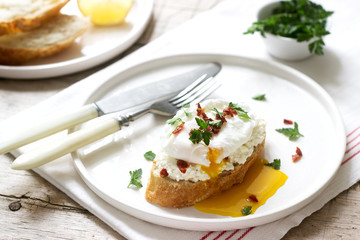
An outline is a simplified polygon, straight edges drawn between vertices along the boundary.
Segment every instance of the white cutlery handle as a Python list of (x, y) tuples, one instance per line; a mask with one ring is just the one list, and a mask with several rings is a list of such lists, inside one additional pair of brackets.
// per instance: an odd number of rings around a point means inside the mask
[[(34, 125), (29, 127), (28, 129), (10, 136), (0, 143), (0, 154), (2, 154), (18, 148), (27, 144), (61, 131), (70, 128), (94, 118), (98, 117), (98, 112), (95, 106), (91, 104), (88, 104), (73, 111), (43, 119), (38, 122)], [(26, 121), (26, 119), (23, 120)]]
[(117, 119), (112, 118), (110, 119), (106, 119), (95, 124), (91, 126), (81, 129), (64, 137), (41, 146), (40, 146), (33, 150), (26, 152), (18, 157), (12, 164), (11, 168), (18, 170), (25, 170), (35, 168), (58, 158), (74, 151), (86, 145), (91, 143), (119, 130), (121, 128)]

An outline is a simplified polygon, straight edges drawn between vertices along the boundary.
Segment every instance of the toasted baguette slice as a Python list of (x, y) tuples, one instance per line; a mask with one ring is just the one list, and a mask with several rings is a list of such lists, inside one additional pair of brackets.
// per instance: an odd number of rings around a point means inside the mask
[(88, 26), (88, 22), (86, 19), (75, 16), (63, 15), (59, 14), (41, 27), (30, 32), (22, 32), (14, 34), (2, 36), (0, 38), (0, 64), (13, 65), (17, 65), (36, 59), (53, 55), (65, 49), (79, 36), (84, 33)]
[(15, 0), (1, 0), (0, 5), (0, 36), (2, 35), (14, 33), (18, 32), (29, 31), (39, 27), (46, 22), (51, 18), (58, 14), (61, 9), (69, 0)]
[(249, 168), (255, 161), (258, 158), (264, 147), (265, 139), (263, 142), (254, 147), (253, 153), (247, 158), (245, 163), (236, 165), (232, 171), (224, 171), (218, 175), (218, 176), (205, 181), (200, 181), (194, 182), (182, 180), (178, 181), (172, 179), (168, 177), (162, 177), (154, 175), (154, 163), (151, 173), (145, 195), (146, 200), (151, 203), (157, 204), (164, 207), (169, 207), (180, 208), (190, 206), (222, 191), (224, 191), (230, 188), (234, 185), (242, 182), (245, 175)]

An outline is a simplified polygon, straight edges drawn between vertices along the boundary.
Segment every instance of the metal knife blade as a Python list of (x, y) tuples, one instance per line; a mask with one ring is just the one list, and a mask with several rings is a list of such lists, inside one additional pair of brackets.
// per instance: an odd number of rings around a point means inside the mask
[(215, 76), (221, 69), (221, 65), (217, 63), (208, 63), (210, 64), (203, 65), (191, 71), (185, 73), (152, 83), (147, 84), (139, 88), (132, 89), (125, 92), (120, 92), (94, 103), (97, 107), (101, 114), (106, 114), (116, 112), (133, 107), (155, 100), (175, 95), (187, 86), (196, 80), (202, 77), (207, 78)]
[(88, 104), (77, 109), (44, 119), (40, 119), (35, 125), (29, 126), (18, 133), (14, 133), (6, 139), (6, 141), (0, 142), (0, 155), (35, 141), (53, 134), (73, 127), (97, 117), (101, 115), (119, 111), (140, 105), (144, 103), (154, 101), (168, 96), (175, 95), (193, 82), (200, 78), (209, 78), (215, 76), (221, 69), (221, 65), (217, 63), (209, 63), (189, 72), (163, 80), (145, 85), (140, 88), (133, 89), (129, 91), (116, 94), (92, 104)]

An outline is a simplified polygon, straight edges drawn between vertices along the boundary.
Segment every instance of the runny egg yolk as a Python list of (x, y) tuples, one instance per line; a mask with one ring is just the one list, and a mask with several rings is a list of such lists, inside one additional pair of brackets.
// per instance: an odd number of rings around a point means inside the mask
[(283, 185), (284, 185), (288, 177), (280, 171), (268, 166), (263, 165), (268, 162), (265, 159), (259, 158), (248, 171), (242, 183), (234, 186), (230, 189), (198, 203), (194, 207), (201, 212), (226, 216), (239, 217), (244, 216), (241, 211), (246, 207), (251, 206), (251, 213), (255, 213), (256, 209), (265, 204), (268, 199), (275, 194), (278, 189)]
[(202, 165), (201, 167), (202, 171), (206, 172), (209, 176), (211, 178), (215, 177), (220, 173), (221, 173), (225, 164), (224, 160), (219, 163), (216, 162), (218, 158), (222, 151), (221, 149), (214, 148), (210, 148), (209, 146), (209, 150), (207, 154), (207, 158), (210, 162), (210, 164), (208, 167)]

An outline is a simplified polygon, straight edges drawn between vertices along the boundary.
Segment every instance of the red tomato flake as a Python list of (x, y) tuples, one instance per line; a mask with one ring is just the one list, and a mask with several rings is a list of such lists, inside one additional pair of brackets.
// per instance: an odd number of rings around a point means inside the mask
[(226, 161), (229, 161), (229, 157), (226, 157), (222, 160)]
[(220, 117), (220, 115), (218, 114), (216, 114), (216, 120), (221, 120), (222, 124), (223, 123), (227, 122), (224, 115)]
[(189, 165), (186, 161), (182, 160), (177, 160), (177, 165), (179, 169), (182, 173), (186, 173), (186, 169), (190, 166)]
[(210, 129), (211, 130), (207, 130), (213, 133), (214, 134), (220, 133), (219, 132), (221, 128), (221, 126), (219, 127), (215, 126), (211, 126)]
[(293, 121), (292, 120), (284, 119), (283, 123), (284, 121), (284, 124), (291, 124), (289, 125), (293, 124)]
[(163, 177), (167, 177), (168, 175), (168, 173), (166, 169), (164, 167), (160, 172), (160, 176)]
[(176, 129), (171, 133), (176, 134), (177, 134), (183, 130), (184, 126), (184, 122), (183, 122), (179, 125), (178, 125)]
[(292, 156), (292, 161), (295, 162), (296, 162), (301, 159), (302, 155), (302, 150), (301, 152), (300, 148), (297, 147), (296, 149), (296, 153), (293, 155)]
[(198, 103), (197, 108), (197, 116), (198, 116), (204, 120), (205, 121), (209, 121), (207, 120), (212, 121), (214, 121), (206, 115), (205, 111), (200, 105), (200, 103)]
[(252, 194), (252, 196), (251, 194), (248, 198), (252, 201), (257, 203), (258, 201), (257, 197), (256, 196)]
[(233, 117), (234, 115), (238, 115), (237, 114), (236, 110), (232, 109), (234, 108), (228, 107), (223, 110), (224, 116)]

